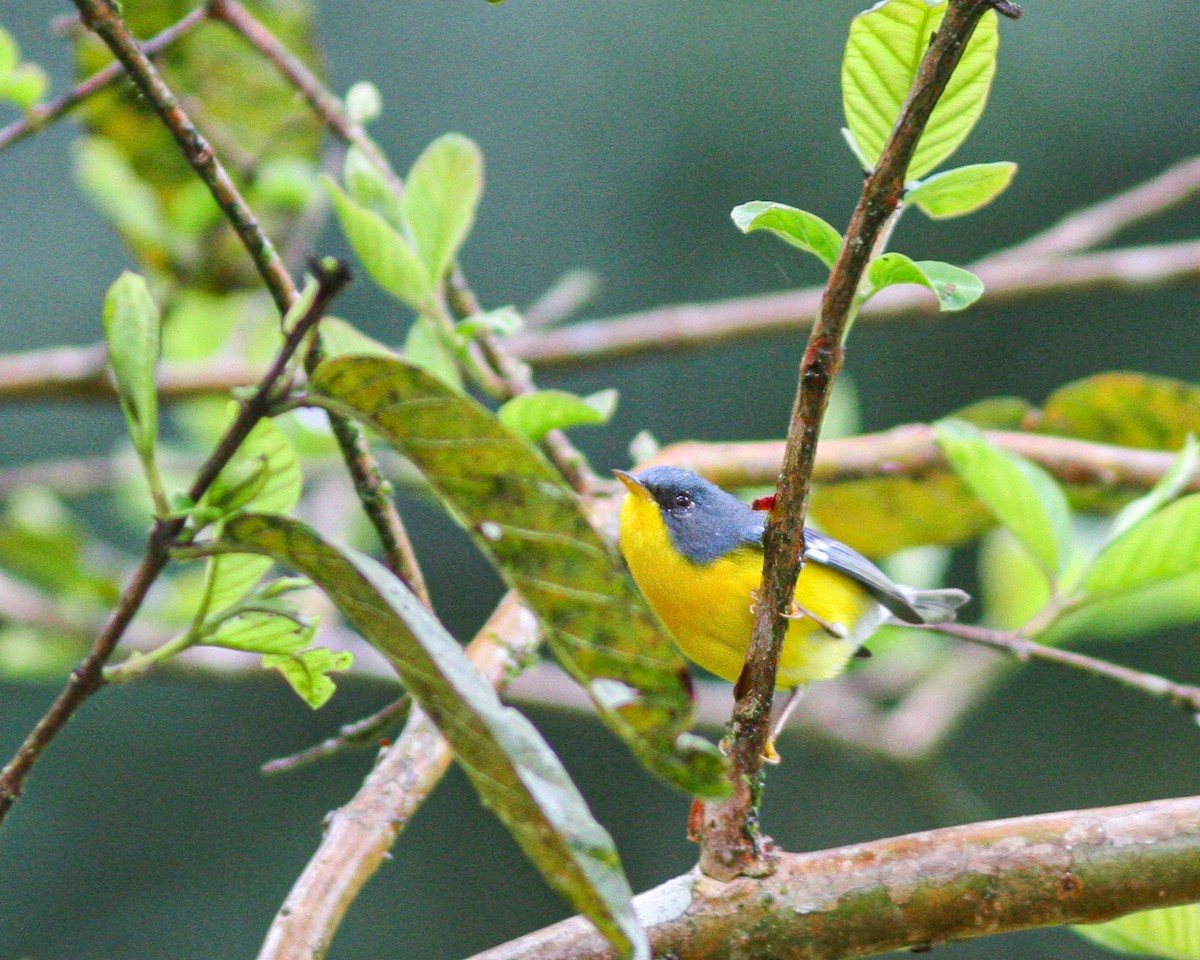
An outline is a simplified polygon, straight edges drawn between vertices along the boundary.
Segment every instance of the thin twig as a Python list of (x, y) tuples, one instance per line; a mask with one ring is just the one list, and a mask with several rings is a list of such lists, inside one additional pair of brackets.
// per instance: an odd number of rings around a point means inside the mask
[[(1138, 449), (1031, 432), (988, 430), (984, 434), (993, 443), (1034, 462), (1064, 483), (1115, 492), (1143, 492), (1154, 486), (1178, 459), (1173, 452)], [(814, 483), (834, 484), (874, 478), (899, 477), (921, 478), (949, 469), (932, 427), (924, 424), (907, 424), (882, 432), (820, 441), (813, 473)], [(719, 485), (729, 487), (760, 486), (776, 481), (783, 461), (784, 441), (760, 441), (729, 443), (686, 441), (665, 446), (638, 468), (662, 464), (676, 465), (700, 474)], [(1200, 470), (1184, 484), (1185, 491), (1200, 491)]]
[[(27, 777), (46, 747), (85, 701), (103, 683), (103, 669), (145, 599), (148, 592), (169, 561), (169, 549), (186, 528), (187, 515), (156, 518), (143, 557), (109, 619), (84, 660), (72, 672), (67, 685), (0, 773), (0, 822), (20, 796)], [(252, 396), (241, 404), (237, 415), (196, 475), (186, 494), (192, 503), (198, 503), (256, 424), (269, 414), (292, 356), (348, 281), (349, 273), (338, 263), (333, 268), (321, 273), (313, 302), (288, 333), (284, 343)]]
[[(525, 332), (509, 338), (508, 346), (517, 356), (540, 367), (572, 365), (646, 353), (706, 347), (736, 340), (790, 332), (810, 326), (819, 310), (823, 287), (808, 288), (700, 303), (668, 305), (614, 317)], [(1043, 297), (1048, 294), (1106, 289), (1144, 289), (1200, 278), (1200, 240), (1123, 248), (1062, 258), (1008, 258), (1004, 252), (968, 266), (986, 285), (979, 305), (994, 306)], [(859, 320), (879, 321), (908, 316), (936, 316), (939, 310), (935, 297), (923, 287), (895, 285), (874, 296), (861, 310)]]
[(736, 689), (737, 699), (727, 739), (734, 789), (730, 799), (704, 805), (700, 868), (709, 875), (723, 880), (772, 868), (757, 831), (757, 808), (779, 657), (788, 622), (785, 618), (803, 562), (803, 531), (819, 432), (834, 381), (843, 364), (843, 345), (862, 278), (879, 239), (902, 202), (906, 172), (926, 123), (960, 59), (979, 19), (992, 7), (984, 0), (950, 0), (942, 25), (932, 39), (911, 90), (876, 167), (868, 177), (828, 283), (820, 311), (802, 361), (779, 486), (764, 537), (764, 571), (746, 663)]
[(179, 145), (186, 159), (207, 186), (249, 253), (281, 314), (285, 314), (297, 297), (294, 283), (264, 231), (210, 144), (192, 122), (143, 50), (133, 37), (112, 0), (74, 0), (84, 25), (99, 35), (123, 66), (135, 85), (154, 109)]
[(1017, 632), (992, 629), (968, 624), (949, 623), (926, 628), (973, 643), (1004, 651), (1020, 660), (1037, 659), (1058, 664), (1112, 680), (1155, 697), (1163, 698), (1192, 714), (1200, 714), (1200, 687), (1179, 683), (1157, 675), (1130, 668), (1071, 650), (1046, 646), (1026, 638)]
[[(48, 103), (36, 105), (26, 112), (24, 117), (0, 129), (0, 151), (40, 131), (60, 119), (85, 100), (111, 85), (125, 73), (121, 62), (115, 61)], [(198, 8), (144, 43), (141, 49), (147, 57), (155, 57), (178, 41), (206, 19), (206, 13), (202, 8)]]
[(411, 699), (405, 694), (370, 716), (340, 727), (337, 735), (296, 753), (268, 761), (262, 765), (261, 772), (265, 775), (273, 775), (295, 771), (316, 762), (333, 756), (351, 747), (368, 745), (377, 738), (380, 732), (404, 719), (411, 709)]

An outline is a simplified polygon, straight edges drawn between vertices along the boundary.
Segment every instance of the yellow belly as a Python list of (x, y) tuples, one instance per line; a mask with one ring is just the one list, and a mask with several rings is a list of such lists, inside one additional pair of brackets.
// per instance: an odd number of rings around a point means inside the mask
[[(761, 586), (762, 552), (747, 546), (705, 566), (694, 564), (674, 550), (656, 506), (631, 496), (622, 509), (621, 547), (633, 575), (645, 597), (686, 656), (705, 669), (726, 680), (735, 682), (743, 667), (753, 625), (754, 592)], [(797, 604), (828, 623), (842, 623), (849, 635), (839, 641), (809, 616), (791, 620), (778, 671), (777, 688), (787, 688), (839, 675), (864, 638), (861, 626), (872, 632), (878, 623), (879, 605), (853, 580), (829, 568), (809, 562), (801, 574), (795, 595)]]

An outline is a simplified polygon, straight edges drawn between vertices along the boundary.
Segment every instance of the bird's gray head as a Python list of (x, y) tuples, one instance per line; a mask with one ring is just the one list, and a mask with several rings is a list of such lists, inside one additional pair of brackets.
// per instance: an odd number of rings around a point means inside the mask
[(698, 475), (677, 467), (662, 466), (645, 469), (632, 478), (647, 490), (656, 502), (675, 548), (695, 564), (709, 564), (740, 546), (759, 543), (763, 532), (764, 518), (746, 504)]

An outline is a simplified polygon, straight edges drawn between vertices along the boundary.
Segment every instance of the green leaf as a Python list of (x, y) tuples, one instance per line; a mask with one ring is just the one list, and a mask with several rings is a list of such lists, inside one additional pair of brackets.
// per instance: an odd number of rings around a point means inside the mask
[(326, 358), (349, 354), (396, 356), (396, 351), (377, 340), (364, 333), (352, 324), (338, 317), (325, 317), (320, 321), (321, 341)]
[(287, 513), (299, 502), (303, 477), (295, 448), (279, 425), (269, 418), (259, 421), (218, 476), (202, 501), (202, 505), (223, 515), (250, 508), (262, 512)]
[[(611, 839), (597, 823), (555, 755), (530, 722), (514, 709), (506, 706), (435, 617), (391, 573), (368, 557), (331, 544), (306, 525), (289, 518), (244, 514), (228, 522), (223, 539), (237, 550), (256, 550), (302, 571), (324, 590), (350, 624), (391, 659), (405, 687), (444, 734), (485, 805), (490, 806), (545, 877), (577, 909), (586, 914), (624, 955), (648, 959), (648, 945), (633, 913), (630, 890)], [(345, 359), (330, 361), (336, 367), (386, 361)]]
[(168, 229), (160, 203), (155, 193), (134, 171), (122, 153), (111, 142), (99, 137), (87, 137), (73, 143), (74, 172), (77, 182), (90, 201), (113, 223), (121, 234), (144, 256), (160, 259), (167, 246)]
[(1083, 588), (1090, 593), (1099, 594), (1127, 591), (1200, 571), (1200, 494), (1193, 494), (1169, 505), (1140, 522), (1109, 543), (1100, 553), (1084, 576)]
[(452, 133), (439, 137), (418, 156), (405, 180), (405, 191), (401, 201), (414, 246), (427, 271), (426, 278), (432, 289), (438, 287), (470, 231), (483, 188), (483, 157), (477, 145), (467, 137)]
[(1200, 956), (1200, 904), (1189, 904), (1134, 913), (1100, 924), (1072, 926), (1073, 931), (1087, 939), (1111, 950), (1132, 954), (1160, 957), (1169, 960), (1197, 960)]
[(782, 204), (763, 201), (753, 201), (736, 206), (731, 213), (734, 224), (744, 233), (766, 230), (793, 246), (815, 256), (831, 269), (835, 263), (842, 244), (842, 237), (835, 228), (821, 218), (811, 213)]
[(9, 32), (0, 25), (0, 79), (15, 70), (20, 62), (21, 57), (19, 45)]
[[(842, 96), (847, 125), (870, 170), (876, 165), (912, 86), (932, 36), (943, 20), (946, 4), (931, 5), (924, 0), (888, 0), (853, 18), (842, 66)], [(937, 167), (966, 139), (984, 109), (995, 72), (999, 39), (996, 12), (989, 10), (979, 22), (960, 62), (932, 114), (910, 164), (908, 178), (919, 179)]]
[(1200, 448), (1194, 435), (1189, 435), (1175, 462), (1148, 493), (1126, 505), (1112, 521), (1107, 540), (1112, 541), (1176, 498), (1185, 489), (1200, 465)]
[(153, 489), (159, 484), (154, 461), (158, 432), (158, 402), (155, 370), (161, 353), (161, 316), (144, 278), (127, 270), (110, 286), (105, 299), (103, 320), (110, 364), (116, 380), (119, 401), (135, 449), (146, 470)]
[(935, 424), (938, 442), (945, 456), (961, 479), (990, 510), (1000, 523), (1011, 531), (1029, 552), (1052, 582), (1064, 571), (1070, 559), (1071, 532), (1069, 507), (1062, 489), (1045, 471), (1026, 460), (992, 444), (978, 429), (962, 421), (944, 420)]
[(358, 205), (374, 212), (380, 216), (395, 230), (402, 233), (405, 229), (405, 216), (401, 201), (383, 174), (357, 146), (351, 146), (347, 151), (343, 167), (343, 180), (350, 195)]
[(21, 64), (14, 70), (6, 75), (0, 74), (0, 99), (7, 99), (25, 111), (35, 106), (45, 95), (49, 88), (49, 77), (39, 65), (27, 62)]
[(1133, 372), (1118, 371), (1094, 375), (1063, 386), (1047, 397), (1041, 431), (1118, 445), (1149, 449), (1179, 450), (1189, 434), (1200, 434), (1200, 385), (1185, 381)]
[(348, 670), (353, 664), (353, 654), (343, 651), (334, 652), (326, 648), (317, 647), (293, 653), (276, 653), (266, 654), (261, 658), (264, 668), (275, 669), (282, 675), (297, 694), (313, 709), (319, 709), (331, 698), (336, 689), (333, 680), (327, 675), (331, 672)]
[(1017, 164), (1010, 162), (995, 162), (964, 166), (935, 174), (908, 187), (905, 197), (906, 203), (916, 206), (933, 219), (946, 219), (966, 215), (987, 205), (1009, 186), (1017, 171)]
[(964, 309), (972, 304), (982, 295), (983, 285), (975, 275), (966, 270), (938, 261), (914, 261), (901, 253), (885, 253), (871, 262), (867, 277), (869, 288), (863, 298), (863, 303), (886, 287), (905, 284), (921, 285), (933, 291), (942, 310), (952, 312)]
[(359, 204), (327, 176), (323, 180), (332, 197), (336, 212), (343, 231), (353, 250), (377, 284), (386, 291), (419, 312), (431, 309), (434, 290), (425, 267), (410, 243), (378, 213)]
[(618, 392), (610, 389), (584, 397), (569, 392), (557, 390), (543, 390), (515, 397), (507, 402), (498, 410), (497, 415), (501, 422), (535, 442), (540, 441), (549, 431), (583, 425), (600, 425), (608, 422), (616, 408)]
[(431, 318), (423, 316), (416, 319), (408, 331), (404, 346), (404, 356), (408, 361), (450, 385), (460, 389), (463, 384), (461, 371), (454, 353), (446, 341), (446, 337)]
[(411, 364), (379, 358), (342, 357), (325, 362), (313, 375), (312, 388), (335, 402), (336, 409), (365, 421), (416, 466), (508, 582), (541, 620), (557, 658), (591, 695), (603, 720), (627, 742), (648, 768), (689, 792), (715, 796), (726, 792), (725, 762), (711, 744), (686, 734), (694, 713), (685, 662), (632, 583), (614, 549), (589, 525), (583, 503), (536, 448), (475, 401)]
[(460, 336), (469, 339), (473, 339), (481, 335), (509, 336), (520, 331), (524, 325), (524, 319), (514, 306), (505, 306), (490, 311), (482, 312), (472, 315), (459, 322), (456, 329)]
[[(257, 424), (219, 475), (197, 509), (200, 515), (221, 518), (246, 510), (283, 514), (293, 509), (300, 499), (303, 477), (295, 446), (275, 420), (264, 419)], [(219, 614), (249, 594), (270, 568), (270, 560), (260, 556), (225, 554), (208, 560), (206, 591), (206, 616)]]

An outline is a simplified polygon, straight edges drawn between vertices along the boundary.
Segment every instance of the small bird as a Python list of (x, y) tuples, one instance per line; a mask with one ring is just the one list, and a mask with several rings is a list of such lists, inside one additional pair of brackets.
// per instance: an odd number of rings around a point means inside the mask
[[(764, 514), (692, 472), (664, 465), (632, 474), (613, 471), (629, 492), (620, 513), (620, 547), (638, 587), (688, 658), (717, 676), (735, 683), (740, 676), (749, 646), (763, 566)], [(863, 645), (887, 621), (925, 626), (954, 620), (955, 610), (969, 599), (967, 593), (953, 588), (927, 590), (896, 584), (871, 561), (839, 541), (806, 526), (804, 538), (806, 563), (797, 584), (777, 676), (777, 688), (795, 691), (774, 727), (781, 730), (805, 683), (839, 676), (853, 656), (869, 656)], [(775, 759), (772, 734), (767, 759)]]

